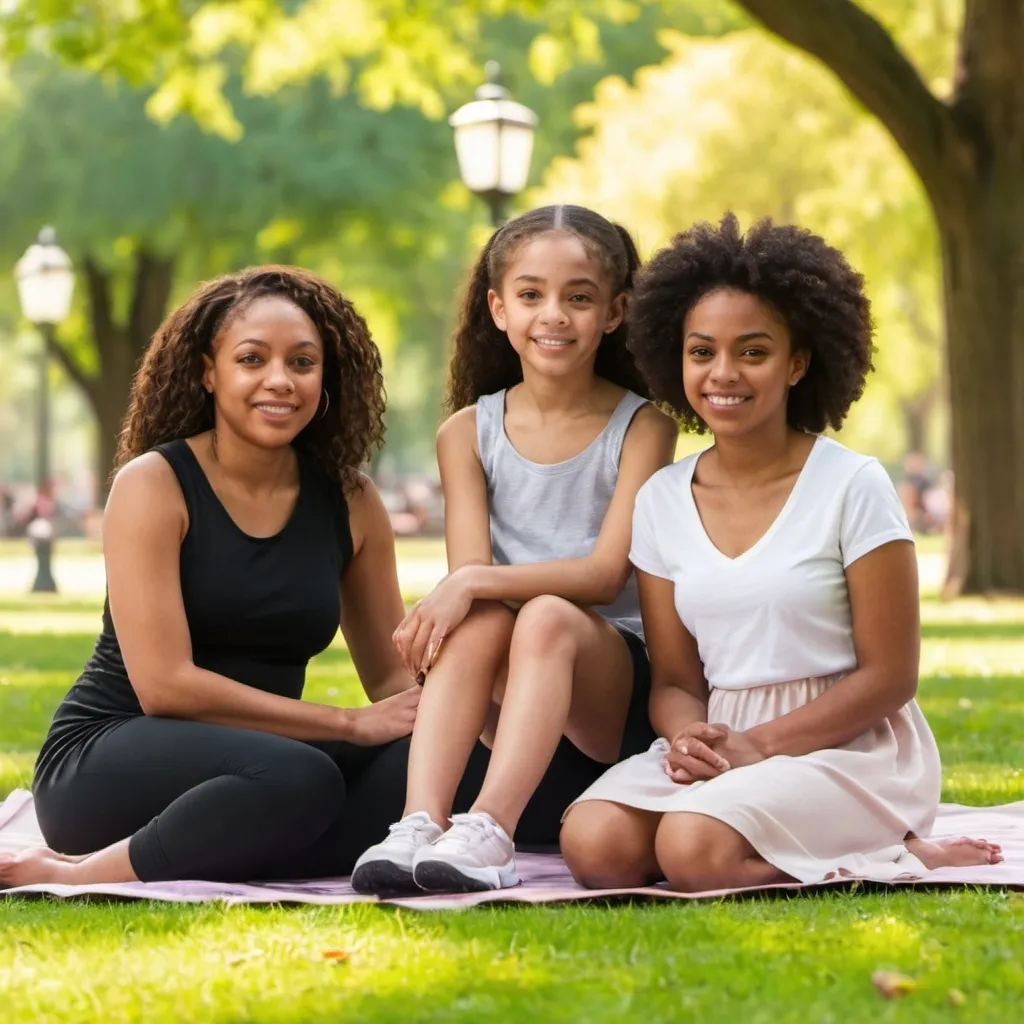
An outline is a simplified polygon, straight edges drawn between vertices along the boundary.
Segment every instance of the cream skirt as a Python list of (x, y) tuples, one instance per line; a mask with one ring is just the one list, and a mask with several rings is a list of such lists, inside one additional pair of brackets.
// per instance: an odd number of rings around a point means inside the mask
[[(802, 882), (816, 882), (841, 869), (855, 876), (882, 880), (923, 871), (921, 864), (902, 844), (908, 831), (926, 837), (931, 830), (940, 797), (941, 771), (939, 754), (930, 729), (916, 702), (911, 700), (892, 717), (842, 747), (819, 750), (802, 756), (775, 756), (756, 764), (732, 769), (709, 781), (677, 784), (665, 774), (664, 761), (670, 743), (658, 738), (647, 751), (613, 766), (575, 801), (604, 800), (649, 811), (698, 813), (720, 820), (740, 833), (765, 860)], [(707, 719), (740, 732), (775, 719), (808, 703), (843, 677), (839, 675), (736, 690), (711, 690)]]

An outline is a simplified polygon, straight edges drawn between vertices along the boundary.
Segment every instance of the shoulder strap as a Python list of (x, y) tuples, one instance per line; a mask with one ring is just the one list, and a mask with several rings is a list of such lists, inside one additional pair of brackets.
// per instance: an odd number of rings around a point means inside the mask
[(505, 389), (496, 393), (480, 397), (476, 404), (476, 424), (478, 448), (483, 469), (488, 480), (493, 479), (495, 452), (504, 428)]
[(625, 436), (636, 414), (644, 405), (648, 404), (648, 400), (628, 390), (610, 417), (605, 433), (609, 457), (614, 466), (618, 467)]
[(195, 454), (184, 439), (176, 439), (156, 446), (152, 450), (157, 452), (169, 463), (181, 489), (189, 519), (190, 532), (196, 519), (197, 511), (204, 497), (210, 490), (208, 482)]

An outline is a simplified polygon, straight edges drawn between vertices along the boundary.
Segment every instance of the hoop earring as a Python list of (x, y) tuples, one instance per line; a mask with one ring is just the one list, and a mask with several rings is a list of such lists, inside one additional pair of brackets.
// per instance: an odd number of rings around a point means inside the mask
[(329, 408), (330, 400), (329, 394), (324, 386), (323, 391), (325, 403), (323, 411), (316, 416), (316, 420), (322, 420), (326, 415)]

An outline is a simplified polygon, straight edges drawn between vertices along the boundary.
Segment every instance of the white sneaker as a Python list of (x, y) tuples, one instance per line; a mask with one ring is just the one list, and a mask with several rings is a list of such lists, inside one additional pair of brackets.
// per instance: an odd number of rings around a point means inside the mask
[(416, 853), (413, 866), (413, 880), (421, 889), (437, 892), (466, 892), (483, 891), (516, 886), (520, 882), (515, 866), (513, 842), (498, 823), (484, 811), (453, 815), (451, 828), (430, 844), (422, 846)]
[(413, 878), (414, 855), (444, 833), (426, 812), (415, 812), (390, 825), (387, 838), (365, 851), (356, 862), (352, 874), (351, 883), (356, 892), (375, 895), (417, 891)]

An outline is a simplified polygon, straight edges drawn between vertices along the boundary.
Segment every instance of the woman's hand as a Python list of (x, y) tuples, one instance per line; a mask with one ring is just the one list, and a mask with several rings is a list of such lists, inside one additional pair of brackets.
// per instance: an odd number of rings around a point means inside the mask
[(665, 760), (665, 769), (670, 778), (681, 784), (713, 778), (725, 771), (764, 760), (766, 755), (762, 748), (749, 732), (731, 730), (726, 725), (700, 722), (694, 722), (681, 731), (673, 740)]
[(457, 570), (444, 578), (429, 595), (416, 604), (396, 630), (393, 639), (407, 671), (420, 682), (437, 656), (444, 638), (467, 617), (473, 601), (473, 595), (468, 583), (467, 573)]
[(407, 735), (412, 731), (422, 690), (414, 686), (404, 691), (365, 707), (340, 709), (345, 712), (346, 730), (342, 738), (360, 746), (372, 746), (384, 744)]
[(765, 760), (767, 755), (763, 746), (750, 731), (734, 731), (721, 724), (716, 724), (710, 727), (720, 731), (723, 735), (711, 744), (714, 752), (727, 761), (730, 768), (738, 768)]
[(729, 762), (712, 748), (712, 744), (723, 737), (724, 733), (720, 728), (704, 722), (693, 722), (678, 733), (672, 741), (665, 759), (665, 771), (673, 781), (683, 784), (713, 778), (730, 768)]

